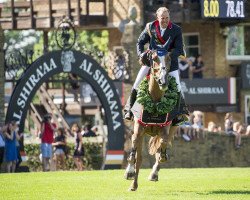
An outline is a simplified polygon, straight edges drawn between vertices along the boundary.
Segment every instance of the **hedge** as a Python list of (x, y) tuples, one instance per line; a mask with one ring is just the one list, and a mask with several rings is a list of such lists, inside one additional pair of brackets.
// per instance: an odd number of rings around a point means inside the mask
[[(83, 160), (84, 168), (88, 170), (96, 169), (100, 169), (102, 164), (103, 159), (102, 156), (102, 144), (98, 143), (92, 143), (88, 142), (90, 143), (84, 143), (85, 154), (82, 159)], [(30, 171), (42, 171), (42, 163), (39, 157), (41, 153), (40, 148), (40, 144), (25, 144), (24, 149), (26, 154), (28, 158), (27, 161), (27, 167), (28, 165)], [(74, 163), (73, 156), (74, 148), (74, 144), (68, 143), (70, 144), (67, 144), (69, 151), (67, 155), (66, 154), (66, 159), (65, 170), (76, 170), (76, 167)]]

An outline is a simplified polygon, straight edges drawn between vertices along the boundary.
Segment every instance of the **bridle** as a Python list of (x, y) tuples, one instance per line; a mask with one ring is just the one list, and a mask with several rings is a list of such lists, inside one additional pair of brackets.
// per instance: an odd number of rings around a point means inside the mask
[(158, 53), (156, 50), (152, 50), (149, 52), (150, 62), (151, 64), (150, 75), (153, 76), (153, 77), (158, 84), (161, 90), (166, 91), (168, 87), (168, 79), (167, 75), (168, 71), (167, 65), (164, 63), (162, 62), (165, 62), (165, 59), (167, 55), (164, 56), (162, 60), (158, 55)]
[(166, 58), (168, 58), (168, 62), (170, 62), (170, 60), (168, 50), (171, 42), (171, 38), (169, 37), (167, 41), (163, 44), (156, 44), (155, 40), (156, 39), (152, 37), (150, 41), (151, 48), (154, 50), (150, 50), (149, 55), (150, 58), (151, 72), (150, 72), (153, 76), (156, 82), (158, 83), (161, 90), (167, 90), (168, 83), (168, 79), (167, 74), (169, 69), (166, 67), (171, 63), (166, 63)]

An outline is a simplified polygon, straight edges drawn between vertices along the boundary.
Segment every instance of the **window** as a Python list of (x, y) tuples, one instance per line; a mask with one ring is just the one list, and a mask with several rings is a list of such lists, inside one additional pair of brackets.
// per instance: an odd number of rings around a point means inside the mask
[(228, 28), (227, 45), (227, 49), (226, 47), (227, 53), (227, 57), (229, 60), (248, 59), (250, 58), (250, 26), (232, 26)]
[(185, 33), (184, 32), (183, 37), (185, 48), (185, 52), (186, 50), (187, 57), (196, 57), (200, 52), (200, 43), (199, 34), (197, 33)]

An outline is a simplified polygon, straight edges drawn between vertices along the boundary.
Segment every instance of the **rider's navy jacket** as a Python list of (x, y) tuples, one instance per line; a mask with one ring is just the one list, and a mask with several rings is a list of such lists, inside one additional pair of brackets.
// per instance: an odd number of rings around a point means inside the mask
[[(166, 41), (170, 38), (171, 42), (170, 46), (168, 50), (172, 52), (171, 57), (171, 64), (170, 71), (178, 70), (178, 57), (182, 55), (185, 56), (185, 53), (183, 47), (183, 43), (182, 32), (181, 27), (171, 22), (169, 22), (168, 26), (163, 35), (162, 38)], [(145, 44), (149, 43), (149, 49), (152, 50), (150, 43), (151, 38), (154, 38), (156, 41), (156, 43), (161, 44), (159, 38), (159, 34), (156, 32), (160, 33), (160, 28), (159, 23), (157, 20), (147, 24), (147, 25), (140, 35), (138, 39), (137, 46), (137, 53), (139, 57), (144, 51), (144, 48)], [(150, 33), (153, 37), (150, 37), (148, 30)]]

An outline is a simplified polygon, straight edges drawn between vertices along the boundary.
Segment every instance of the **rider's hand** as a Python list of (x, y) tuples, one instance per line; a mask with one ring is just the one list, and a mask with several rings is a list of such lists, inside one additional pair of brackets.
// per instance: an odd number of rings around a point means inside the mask
[(140, 65), (143, 65), (150, 66), (150, 61), (148, 55), (149, 51), (145, 51), (147, 52), (143, 52), (141, 55), (140, 53), (139, 60)]
[(139, 59), (139, 64), (142, 65), (143, 65), (143, 57), (145, 54), (145, 52), (144, 52), (140, 54)]

